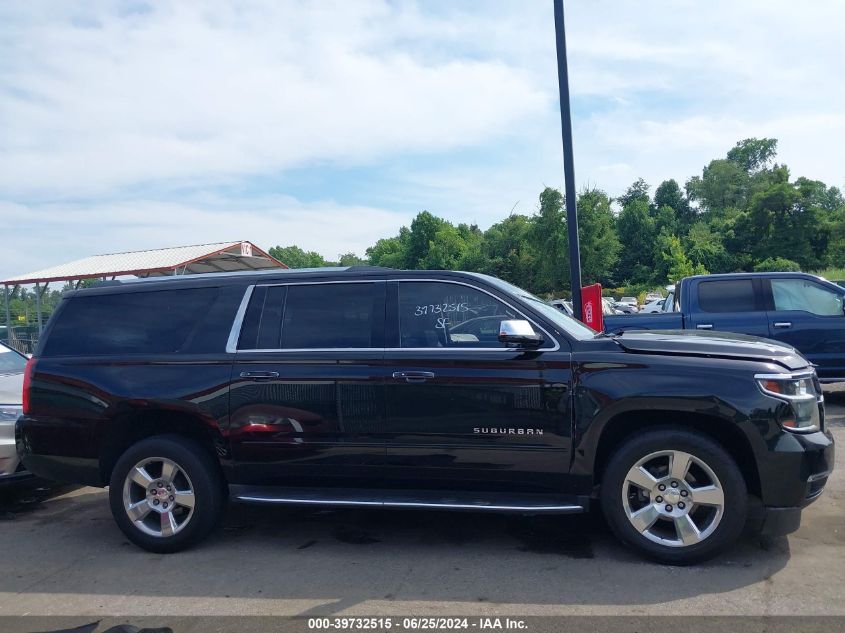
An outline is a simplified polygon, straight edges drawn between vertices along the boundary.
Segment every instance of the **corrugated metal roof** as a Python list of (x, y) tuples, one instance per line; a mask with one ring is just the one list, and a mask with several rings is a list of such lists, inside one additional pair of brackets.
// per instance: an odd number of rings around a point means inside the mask
[(120, 276), (124, 275), (151, 276), (176, 273), (182, 274), (262, 269), (275, 267), (288, 268), (250, 242), (244, 241), (229, 242), (184, 246), (152, 250), (97, 255), (11, 278), (1, 282), (6, 285)]

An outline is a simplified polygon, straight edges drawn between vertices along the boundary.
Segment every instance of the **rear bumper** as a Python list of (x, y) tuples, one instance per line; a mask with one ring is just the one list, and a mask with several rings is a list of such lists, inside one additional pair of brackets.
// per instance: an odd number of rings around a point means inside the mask
[(15, 432), (17, 451), (25, 468), (38, 477), (57, 482), (102, 487), (104, 483), (101, 476), (99, 460), (73, 448), (84, 447), (90, 452), (90, 442), (85, 434), (75, 427), (69, 428), (54, 424), (42, 423), (27, 416), (23, 416), (18, 419)]
[(23, 465), (31, 472), (39, 477), (56, 482), (85, 485), (96, 487), (104, 487), (100, 476), (99, 461), (92, 459), (70, 457), (50, 456), (30, 454), (22, 454)]

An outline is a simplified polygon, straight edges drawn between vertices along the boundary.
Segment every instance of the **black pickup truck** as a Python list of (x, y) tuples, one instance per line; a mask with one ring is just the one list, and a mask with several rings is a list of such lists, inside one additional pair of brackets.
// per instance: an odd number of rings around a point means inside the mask
[(688, 564), (713, 556), (736, 540), (749, 520), (762, 532), (783, 534), (798, 529), (802, 508), (820, 496), (834, 463), (833, 440), (825, 429), (822, 391), (812, 367), (792, 349), (711, 334), (705, 337), (654, 333), (599, 335), (533, 295), (497, 279), (478, 274), (369, 268), (206, 275), (107, 283), (64, 295), (24, 373), (23, 416), (17, 421), (17, 447), (28, 470), (51, 479), (108, 487), (111, 510), (118, 525), (137, 545), (155, 552), (179, 551), (210, 534), (227, 501), (262, 504), (387, 507), (537, 514), (581, 513), (598, 501), (614, 534), (647, 556), (671, 564)]
[(795, 348), (814, 365), (822, 382), (845, 382), (845, 288), (817, 276), (804, 273), (770, 273), (738, 273), (689, 277), (680, 281), (666, 299), (663, 312), (656, 314), (644, 314), (604, 317), (604, 330), (612, 334), (635, 330), (660, 330), (665, 331), (686, 329), (707, 332), (715, 331), (730, 332), (772, 339)]

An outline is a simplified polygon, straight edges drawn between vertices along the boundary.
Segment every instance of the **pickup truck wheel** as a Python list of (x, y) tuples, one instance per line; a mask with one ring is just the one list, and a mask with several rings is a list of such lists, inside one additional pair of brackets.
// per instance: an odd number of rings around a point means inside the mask
[(603, 511), (609, 525), (616, 536), (650, 558), (669, 564), (687, 565), (711, 558), (734, 543), (743, 530), (747, 512), (747, 491), (743, 477), (732, 457), (714, 441), (698, 433), (677, 429), (657, 429), (645, 433), (623, 444), (610, 459), (603, 478), (601, 500)]
[(216, 465), (206, 451), (189, 439), (178, 436), (167, 435), (145, 439), (132, 446), (120, 457), (113, 470), (109, 492), (111, 511), (119, 527), (133, 543), (149, 551), (167, 553), (182, 550), (202, 540), (215, 526), (223, 505), (223, 488)]

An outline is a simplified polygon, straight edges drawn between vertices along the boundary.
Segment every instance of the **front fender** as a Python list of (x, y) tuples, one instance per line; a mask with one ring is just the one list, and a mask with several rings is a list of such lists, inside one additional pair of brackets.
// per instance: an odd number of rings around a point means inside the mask
[(728, 436), (745, 442), (757, 461), (766, 453), (768, 444), (781, 432), (777, 422), (777, 402), (764, 396), (753, 383), (753, 373), (775, 369), (764, 363), (715, 359), (706, 359), (664, 355), (627, 354), (620, 360), (620, 354), (608, 354), (606, 358), (574, 359), (573, 426), (573, 461), (571, 471), (574, 476), (595, 474), (598, 457), (613, 450), (606, 443), (609, 437), (618, 440), (648, 425), (671, 424), (694, 426), (717, 436)]

